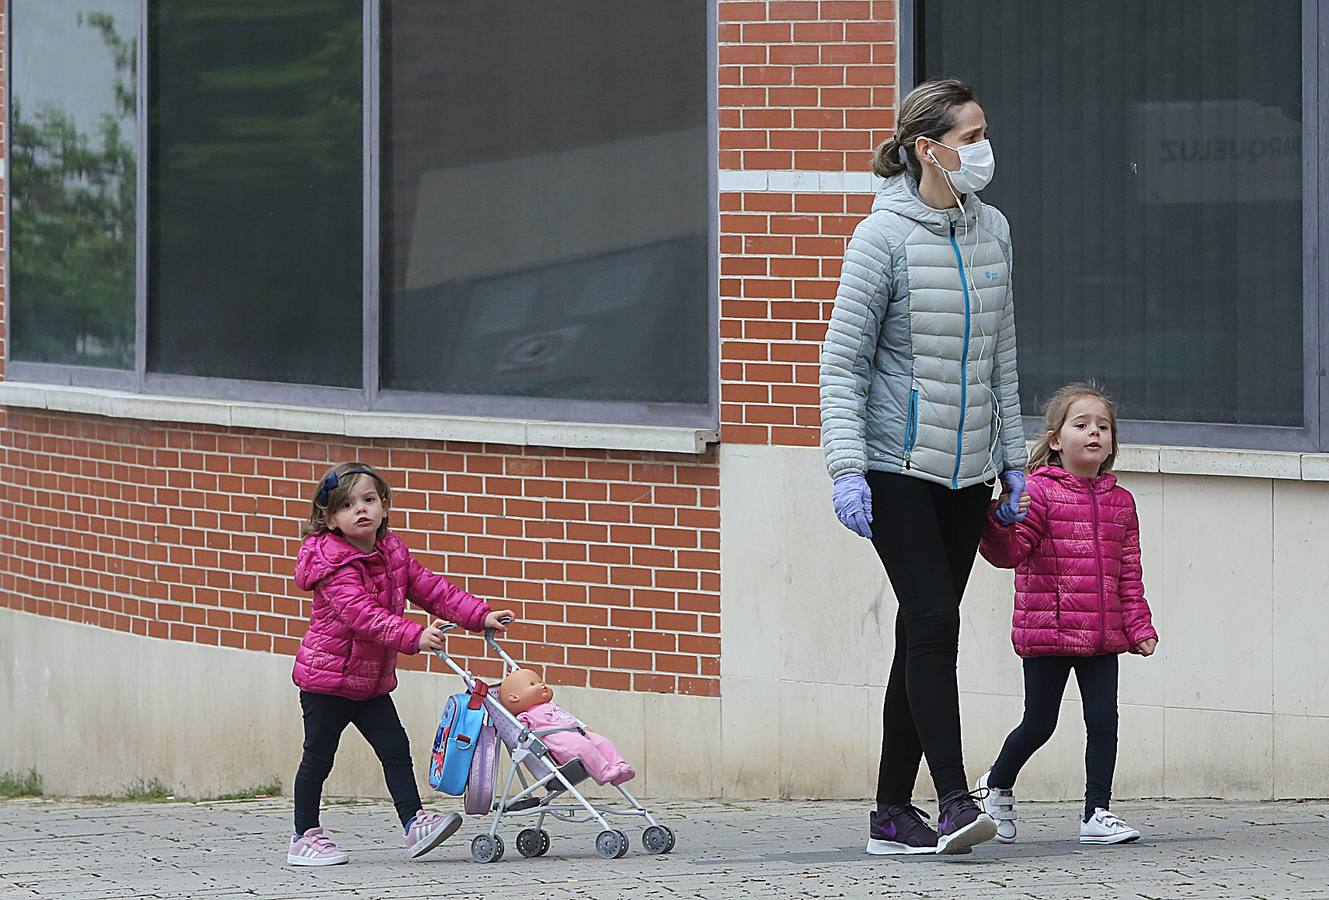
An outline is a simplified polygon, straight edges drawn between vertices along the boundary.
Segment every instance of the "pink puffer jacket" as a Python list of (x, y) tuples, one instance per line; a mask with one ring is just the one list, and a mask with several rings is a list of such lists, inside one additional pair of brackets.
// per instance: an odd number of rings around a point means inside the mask
[(422, 626), (403, 617), (407, 598), (432, 614), (480, 632), (490, 609), (487, 604), (419, 565), (398, 536), (387, 531), (370, 554), (356, 549), (339, 535), (325, 531), (305, 538), (297, 558), (295, 578), (300, 589), (314, 592), (310, 625), (297, 651), (292, 680), (303, 690), (360, 700), (382, 696), (396, 688), (396, 654), (418, 652)]
[(1012, 639), (1019, 657), (1052, 655), (1085, 656), (1124, 652), (1144, 639), (1157, 638), (1142, 585), (1138, 520), (1133, 496), (1109, 473), (1091, 479), (1075, 476), (1056, 466), (1040, 466), (1028, 477), (1029, 509), (1024, 521), (1003, 527), (991, 513), (980, 547), (983, 556), (995, 566), (1017, 570)]

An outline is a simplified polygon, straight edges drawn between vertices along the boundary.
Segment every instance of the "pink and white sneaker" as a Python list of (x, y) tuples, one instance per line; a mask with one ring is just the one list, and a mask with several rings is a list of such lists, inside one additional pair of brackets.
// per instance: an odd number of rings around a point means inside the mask
[(349, 855), (338, 848), (321, 827), (309, 828), (302, 836), (293, 836), (288, 849), (287, 863), (296, 866), (323, 866), (344, 864), (349, 862)]
[(431, 851), (458, 830), (463, 822), (461, 816), (455, 812), (444, 815), (420, 811), (414, 817), (405, 831), (405, 845), (409, 858), (417, 858)]

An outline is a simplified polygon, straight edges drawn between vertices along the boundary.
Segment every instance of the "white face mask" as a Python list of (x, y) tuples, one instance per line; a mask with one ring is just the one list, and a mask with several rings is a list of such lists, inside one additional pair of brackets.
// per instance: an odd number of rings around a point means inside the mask
[(955, 151), (959, 155), (960, 167), (957, 171), (946, 170), (936, 159), (930, 150), (927, 155), (936, 166), (943, 171), (956, 191), (963, 193), (980, 191), (990, 183), (995, 169), (995, 162), (990, 140), (984, 140), (957, 148), (935, 141), (939, 145)]

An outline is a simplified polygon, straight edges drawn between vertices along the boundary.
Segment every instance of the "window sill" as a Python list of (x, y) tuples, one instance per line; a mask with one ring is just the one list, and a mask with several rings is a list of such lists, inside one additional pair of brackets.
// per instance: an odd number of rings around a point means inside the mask
[(1114, 471), (1190, 475), (1265, 478), (1282, 480), (1329, 481), (1329, 454), (1191, 447), (1123, 445), (1114, 464)]
[(699, 454), (719, 439), (717, 430), (685, 427), (625, 425), (337, 410), (315, 407), (151, 395), (92, 388), (0, 381), (0, 405), (137, 420), (211, 425), (359, 437), (440, 440), (569, 448), (648, 451)]

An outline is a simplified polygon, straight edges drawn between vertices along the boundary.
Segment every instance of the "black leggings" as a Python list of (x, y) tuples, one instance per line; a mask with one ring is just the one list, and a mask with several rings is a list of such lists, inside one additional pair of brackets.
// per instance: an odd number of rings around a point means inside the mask
[(1087, 735), (1085, 760), (1086, 770), (1085, 817), (1091, 816), (1095, 808), (1108, 809), (1116, 760), (1118, 712), (1117, 702), (1118, 658), (1115, 654), (1087, 657), (1046, 656), (1024, 659), (1025, 710), (1022, 722), (1008, 736), (989, 777), (989, 786), (1012, 789), (1021, 769), (1035, 751), (1052, 737), (1057, 723), (1059, 708), (1070, 671), (1074, 669), (1081, 694)]
[(294, 822), (296, 835), (318, 826), (322, 786), (332, 768), (341, 733), (352, 722), (369, 743), (382, 764), (387, 785), (403, 827), (422, 807), (412, 768), (408, 739), (390, 695), (359, 701), (330, 695), (300, 691), (305, 734), (304, 752), (294, 783)]
[(960, 624), (959, 605), (974, 561), (993, 490), (983, 483), (959, 490), (909, 476), (869, 471), (866, 476), (872, 492), (873, 544), (882, 561), (899, 603), (895, 628), (895, 650), (883, 707), (883, 738), (876, 797), (879, 806), (910, 803), (921, 759), (925, 754), (939, 799), (967, 787), (962, 755), (956, 667)]

